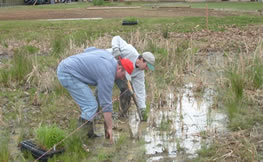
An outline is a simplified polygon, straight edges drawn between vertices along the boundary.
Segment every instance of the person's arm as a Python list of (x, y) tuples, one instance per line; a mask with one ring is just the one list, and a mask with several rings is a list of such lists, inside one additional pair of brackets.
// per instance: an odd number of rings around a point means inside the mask
[(105, 138), (110, 140), (111, 143), (113, 143), (113, 139), (112, 128), (112, 112), (105, 112), (103, 113), (104, 117), (104, 124), (105, 134)]
[(138, 106), (141, 110), (141, 108), (146, 108), (146, 95), (145, 84), (144, 71), (141, 71), (137, 73), (135, 77), (132, 77), (132, 80), (131, 80), (134, 91), (136, 95), (136, 101), (138, 105)]
[[(118, 56), (121, 56), (123, 58), (127, 58), (125, 57), (130, 56), (137, 57), (139, 54), (135, 48), (130, 44), (129, 44), (119, 36), (115, 36), (114, 38), (113, 36), (112, 43), (112, 51), (113, 49), (112, 53), (115, 58)], [(131, 59), (130, 57), (129, 59)]]
[(123, 57), (121, 55), (121, 51), (123, 51), (123, 49), (126, 45), (127, 47), (127, 42), (123, 40), (120, 36), (115, 36), (114, 38), (113, 36), (112, 43), (112, 53), (115, 58), (118, 58), (119, 56)]
[(105, 134), (105, 138), (110, 140), (111, 143), (113, 143), (112, 126), (112, 110), (113, 112), (112, 103), (112, 91), (114, 83), (114, 77), (110, 75), (106, 75), (106, 72), (99, 80), (97, 87), (98, 91), (98, 96), (100, 104), (101, 105), (104, 118), (104, 124)]

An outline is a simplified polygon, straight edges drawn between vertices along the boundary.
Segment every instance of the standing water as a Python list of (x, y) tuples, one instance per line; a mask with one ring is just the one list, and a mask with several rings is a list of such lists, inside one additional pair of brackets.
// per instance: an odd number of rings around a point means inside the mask
[[(197, 155), (196, 151), (201, 148), (202, 142), (210, 142), (202, 140), (202, 134), (219, 132), (224, 129), (224, 121), (226, 117), (224, 114), (212, 109), (212, 99), (213, 91), (210, 89), (206, 89), (201, 97), (194, 97), (193, 84), (189, 84), (182, 88), (178, 94), (174, 94), (173, 92), (168, 92), (165, 99), (158, 104), (158, 106), (152, 106), (146, 129), (142, 130), (142, 134), (145, 141), (145, 148), (147, 157), (149, 162), (154, 161), (173, 161), (182, 160), (182, 154), (186, 155), (189, 157), (194, 157)], [(130, 119), (130, 125), (135, 133), (138, 128), (137, 124), (134, 119)]]

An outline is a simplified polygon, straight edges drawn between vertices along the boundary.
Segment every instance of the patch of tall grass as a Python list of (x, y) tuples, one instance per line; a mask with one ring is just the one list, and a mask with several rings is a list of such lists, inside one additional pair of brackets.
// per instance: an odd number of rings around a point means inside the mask
[(111, 161), (112, 157), (113, 159), (113, 154), (112, 153), (108, 153), (105, 151), (98, 151), (97, 158), (96, 162), (97, 160), (100, 161)]
[[(249, 99), (249, 94), (244, 92), (252, 89), (256, 90), (262, 87), (263, 81), (262, 75), (263, 70), (263, 66), (260, 64), (263, 60), (262, 58), (256, 57), (253, 58), (253, 55), (247, 55), (239, 54), (241, 58), (235, 58), (236, 62), (228, 66), (226, 70), (225, 77), (226, 80), (224, 85), (217, 90), (221, 96), (222, 102), (226, 110), (229, 120), (229, 127), (233, 130), (245, 129), (249, 129), (253, 127), (257, 123), (262, 123), (260, 119), (262, 119), (262, 110), (259, 109), (257, 103)], [(255, 52), (255, 56), (257, 55)]]
[(5, 86), (8, 86), (10, 78), (9, 80), (9, 74), (10, 72), (9, 71), (5, 69), (1, 69), (0, 74), (1, 83)]
[(7, 86), (8, 85), (10, 85), (10, 81), (13, 82), (15, 82), (23, 84), (25, 81), (27, 74), (29, 74), (32, 70), (32, 63), (31, 54), (39, 50), (31, 46), (25, 46), (15, 50), (13, 57), (11, 61), (11, 65), (6, 69), (1, 69), (0, 73), (1, 79), (1, 83), (2, 83)]
[(63, 161), (67, 161), (69, 162), (73, 160), (78, 160), (87, 158), (90, 154), (86, 151), (88, 150), (84, 150), (82, 146), (83, 146), (83, 141), (82, 141), (80, 136), (76, 134), (72, 135), (67, 141), (66, 139), (65, 146), (66, 152), (60, 157), (58, 158)]
[(104, 0), (92, 0), (92, 4), (95, 6), (100, 6), (104, 5)]
[(115, 144), (116, 149), (117, 151), (121, 149), (122, 145), (127, 141), (127, 136), (125, 135), (121, 135), (117, 140)]
[(257, 89), (262, 87), (263, 83), (263, 65), (261, 60), (260, 62), (260, 58), (256, 58), (254, 63), (251, 68), (251, 72), (249, 74), (253, 75), (252, 76), (253, 86)]
[(87, 44), (87, 40), (89, 40), (94, 37), (92, 35), (94, 34), (93, 30), (87, 29), (83, 29), (85, 30), (81, 30), (77, 31), (72, 35), (74, 44), (78, 46), (84, 45), (85, 47)]
[(0, 161), (3, 162), (8, 162), (10, 160), (10, 156), (8, 148), (8, 142), (9, 140), (7, 136), (3, 135), (1, 135), (0, 140), (0, 147), (1, 145), (0, 150)]
[(217, 145), (213, 144), (209, 146), (208, 145), (204, 143), (205, 144), (201, 144), (201, 148), (197, 151), (198, 157), (193, 161), (209, 161), (209, 159), (215, 155), (216, 155), (217, 147)]
[[(51, 148), (52, 147), (56, 144), (63, 140), (64, 139), (66, 135), (66, 132), (55, 125), (51, 125), (53, 126), (40, 126), (36, 131), (36, 140), (39, 145), (45, 147), (47, 149)], [(56, 147), (60, 148), (64, 147), (64, 142), (63, 142), (58, 146)]]
[(51, 44), (52, 52), (51, 52), (53, 56), (57, 57), (58, 59), (69, 47), (69, 39), (66, 37), (60, 35), (56, 35), (54, 39), (52, 40)]
[(27, 55), (27, 51), (23, 50), (16, 50), (13, 57), (12, 63), (11, 76), (12, 80), (22, 81), (24, 80), (26, 75), (30, 73), (32, 69), (32, 62), (30, 56), (31, 55)]

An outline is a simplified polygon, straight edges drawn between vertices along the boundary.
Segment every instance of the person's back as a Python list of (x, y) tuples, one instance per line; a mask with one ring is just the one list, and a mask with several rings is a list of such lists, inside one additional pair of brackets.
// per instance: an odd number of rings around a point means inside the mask
[[(108, 80), (114, 80), (115, 73), (116, 73), (117, 62), (111, 54), (105, 50), (94, 48), (89, 48), (89, 50), (87, 50), (83, 53), (71, 56), (65, 59), (61, 62), (61, 67), (62, 65), (64, 69), (75, 77), (84, 82), (91, 85), (96, 86), (106, 75), (108, 78)], [(100, 65), (102, 66), (97, 66), (98, 63), (102, 64)], [(96, 60), (98, 61), (93, 61)]]
[(119, 79), (123, 79), (126, 71), (131, 74), (133, 70), (133, 65), (131, 61), (127, 59), (122, 59), (118, 62), (108, 51), (100, 49), (93, 48), (89, 48), (82, 53), (78, 54), (69, 57), (61, 61), (57, 69), (57, 73), (58, 79), (62, 85), (66, 88), (72, 97), (76, 102), (79, 106), (81, 110), (81, 114), (79, 120), (79, 125), (86, 124), (85, 128), (87, 132), (88, 137), (94, 137), (98, 136), (94, 133), (93, 126), (93, 119), (96, 114), (98, 108), (98, 104), (92, 90), (89, 86), (92, 85), (97, 87), (98, 93), (99, 103), (102, 108), (105, 124), (105, 137), (110, 139), (112, 141), (113, 136), (112, 135), (112, 91), (114, 84), (115, 78)]

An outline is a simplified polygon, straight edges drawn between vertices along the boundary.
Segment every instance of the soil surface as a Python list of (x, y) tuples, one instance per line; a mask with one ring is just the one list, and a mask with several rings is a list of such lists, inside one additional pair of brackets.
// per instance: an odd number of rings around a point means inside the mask
[[(117, 18), (133, 16), (136, 17), (166, 17), (189, 16), (206, 16), (206, 9), (198, 9), (182, 7), (183, 8), (148, 8), (126, 9), (120, 9), (116, 8), (112, 9), (104, 9), (101, 7), (103, 9), (95, 9), (81, 8), (59, 9), (32, 9), (35, 11), (29, 10), (18, 10), (6, 9), (0, 10), (0, 20), (22, 20), (45, 19), (52, 19), (75, 18), (98, 18), (96, 17), (105, 18)], [(229, 11), (223, 11), (209, 10), (208, 12), (209, 16), (223, 16), (238, 15), (242, 13), (240, 13)], [(254, 12), (250, 14), (255, 14)]]

